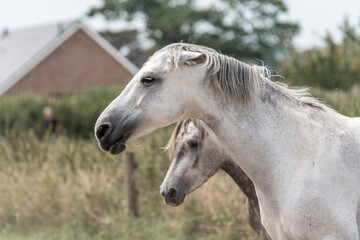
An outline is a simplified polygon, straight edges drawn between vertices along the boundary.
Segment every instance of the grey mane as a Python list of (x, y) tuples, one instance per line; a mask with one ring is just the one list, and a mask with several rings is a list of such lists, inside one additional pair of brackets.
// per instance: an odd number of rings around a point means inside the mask
[(210, 79), (209, 83), (219, 97), (229, 102), (240, 98), (242, 103), (249, 103), (254, 95), (259, 89), (259, 77), (267, 75), (267, 69), (264, 67), (254, 65), (250, 65), (237, 60), (237, 59), (223, 55), (210, 48), (201, 46), (183, 43), (175, 43), (167, 46), (160, 51), (170, 51), (174, 59), (175, 66), (181, 63), (181, 53), (184, 51), (189, 51), (201, 53), (205, 55), (205, 61), (203, 65), (206, 69), (207, 75), (207, 79)]
[(166, 46), (158, 52), (166, 51), (170, 52), (173, 57), (173, 61), (175, 65), (179, 65), (181, 61), (181, 53), (184, 51), (188, 51), (201, 53), (205, 55), (204, 62), (202, 63), (205, 68), (207, 75), (207, 79), (209, 79), (209, 83), (216, 94), (227, 102), (239, 102), (244, 104), (248, 104), (252, 102), (252, 99), (260, 93), (261, 85), (266, 83), (271, 85), (289, 98), (298, 102), (299, 105), (313, 107), (324, 110), (328, 108), (319, 101), (311, 97), (307, 89), (290, 89), (285, 84), (273, 82), (271, 80), (270, 70), (264, 66), (250, 65), (242, 62), (234, 58), (223, 55), (212, 49), (207, 47), (184, 43), (177, 43)]

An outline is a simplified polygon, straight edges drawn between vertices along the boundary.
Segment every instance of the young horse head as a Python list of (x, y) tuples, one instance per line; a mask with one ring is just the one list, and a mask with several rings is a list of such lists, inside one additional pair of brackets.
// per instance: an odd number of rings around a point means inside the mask
[(254, 231), (260, 236), (262, 240), (271, 239), (262, 225), (258, 201), (253, 183), (237, 164), (232, 160), (228, 154), (224, 151), (213, 132), (209, 129), (205, 123), (197, 119), (189, 119), (184, 121), (180, 121), (175, 128), (167, 147), (173, 154), (172, 161), (166, 175), (160, 188), (160, 192), (164, 198), (165, 203), (173, 206), (177, 206), (183, 203), (185, 196), (200, 187), (220, 169), (223, 169), (236, 183), (244, 193), (246, 197), (246, 206), (248, 222)]
[(216, 138), (211, 131), (206, 131), (206, 125), (199, 120), (189, 119), (178, 123), (169, 142), (168, 146), (173, 153), (173, 159), (165, 178), (160, 188), (161, 193), (163, 196), (166, 203), (173, 206), (176, 206), (182, 203), (186, 195), (198, 188), (203, 184), (218, 171), (229, 156), (222, 149)]

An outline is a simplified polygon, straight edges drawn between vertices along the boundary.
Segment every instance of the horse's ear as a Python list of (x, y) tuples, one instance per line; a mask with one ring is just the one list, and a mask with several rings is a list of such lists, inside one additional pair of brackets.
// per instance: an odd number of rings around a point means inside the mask
[(206, 60), (206, 55), (203, 53), (188, 51), (184, 51), (181, 56), (180, 59), (181, 64), (190, 65), (194, 65), (202, 63)]

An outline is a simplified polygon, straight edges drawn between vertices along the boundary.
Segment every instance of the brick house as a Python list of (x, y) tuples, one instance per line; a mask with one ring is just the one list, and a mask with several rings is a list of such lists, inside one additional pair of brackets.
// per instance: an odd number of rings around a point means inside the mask
[(103, 38), (80, 21), (74, 21), (68, 23), (56, 24), (10, 32), (12, 31), (4, 31), (0, 36), (0, 95), (11, 95), (23, 93), (44, 94), (59, 94), (80, 91), (83, 87), (91, 85), (110, 84), (127, 84), (139, 69), (123, 56)]

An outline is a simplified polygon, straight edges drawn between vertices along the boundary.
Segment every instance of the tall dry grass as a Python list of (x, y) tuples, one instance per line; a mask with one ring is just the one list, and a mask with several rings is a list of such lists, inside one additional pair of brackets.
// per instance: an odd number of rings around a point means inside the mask
[(121, 168), (117, 167), (120, 162), (110, 158), (98, 150), (96, 144), (82, 139), (72, 139), (64, 137), (54, 138), (47, 136), (44, 141), (40, 140), (31, 132), (20, 134), (16, 133), (0, 138), (1, 166), (0, 175), (1, 187), (1, 193), (4, 197), (0, 198), (0, 215), (4, 224), (19, 224), (25, 226), (37, 223), (42, 224), (58, 224), (64, 218), (70, 217), (79, 218), (92, 224), (100, 224), (103, 216), (113, 207), (114, 198), (120, 195), (115, 192), (121, 192)]
[(355, 85), (348, 91), (343, 91), (338, 89), (325, 91), (322, 89), (316, 88), (312, 89), (313, 94), (328, 105), (336, 110), (340, 113), (350, 117), (360, 117), (360, 85)]
[[(123, 172), (121, 156), (111, 156), (99, 150), (94, 140), (74, 139), (63, 136), (56, 138), (47, 135), (42, 141), (31, 131), (20, 133), (16, 131), (0, 138), (1, 165), (0, 172), (1, 193), (0, 204), (0, 226), (11, 233), (19, 229), (29, 235), (44, 231), (55, 230), (37, 239), (47, 239), (52, 236), (56, 239), (62, 239), (53, 234), (65, 231), (66, 238), (85, 232), (84, 239), (135, 239), (148, 239), (149, 234), (164, 236), (156, 239), (170, 239), (169, 233), (172, 239), (200, 239), (204, 237), (212, 239), (239, 239), (255, 239), (246, 222), (243, 202), (244, 198), (240, 191), (230, 178), (221, 173), (207, 183), (199, 190), (187, 198), (186, 202), (182, 207), (174, 208), (164, 205), (158, 190), (169, 163), (166, 152), (159, 155), (160, 148), (154, 148), (152, 144), (162, 146), (171, 132), (169, 128), (151, 135), (144, 140), (136, 142), (129, 147), (136, 151), (138, 167), (136, 171), (139, 196), (139, 208), (141, 217), (137, 219), (130, 217), (126, 214), (123, 192)], [(68, 233), (70, 229), (78, 231)]]

